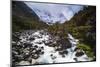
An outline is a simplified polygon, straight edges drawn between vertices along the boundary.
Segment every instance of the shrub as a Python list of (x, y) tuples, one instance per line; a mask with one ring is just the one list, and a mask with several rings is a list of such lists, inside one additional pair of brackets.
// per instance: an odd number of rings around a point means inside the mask
[(77, 49), (78, 48), (84, 51), (88, 57), (92, 58), (93, 60), (95, 58), (94, 51), (93, 53), (92, 48), (89, 48), (91, 47), (86, 44), (80, 43), (77, 45)]

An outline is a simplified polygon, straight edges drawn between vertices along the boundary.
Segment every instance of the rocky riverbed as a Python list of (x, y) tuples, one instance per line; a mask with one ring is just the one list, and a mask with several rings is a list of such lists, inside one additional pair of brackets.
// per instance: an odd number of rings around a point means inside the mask
[(76, 47), (78, 40), (74, 38), (71, 34), (66, 35), (67, 39), (63, 39), (58, 36), (52, 36), (51, 34), (44, 30), (34, 30), (36, 31), (30, 30), (26, 30), (21, 32), (16, 32), (12, 34), (12, 63), (15, 65), (23, 65), (38, 64), (54, 63), (72, 62), (86, 61), (90, 61), (90, 60), (84, 52), (84, 51), (79, 49)]

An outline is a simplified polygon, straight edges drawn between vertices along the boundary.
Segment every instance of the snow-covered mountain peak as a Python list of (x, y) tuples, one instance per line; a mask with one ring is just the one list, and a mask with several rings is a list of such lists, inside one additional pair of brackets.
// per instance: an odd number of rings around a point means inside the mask
[(38, 16), (40, 19), (41, 20), (45, 22), (52, 23), (61, 22), (59, 23), (64, 23), (66, 21), (70, 20), (74, 15), (76, 13), (83, 9), (83, 6), (77, 5), (69, 5), (57, 4), (53, 4), (39, 3), (25, 2)]

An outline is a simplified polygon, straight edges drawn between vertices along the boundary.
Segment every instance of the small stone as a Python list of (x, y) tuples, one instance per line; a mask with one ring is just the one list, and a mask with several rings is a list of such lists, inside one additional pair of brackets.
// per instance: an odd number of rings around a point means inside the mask
[(49, 55), (52, 56), (53, 56), (53, 54)]
[(68, 51), (63, 51), (64, 54), (68, 54)]
[(34, 54), (32, 57), (32, 58), (37, 59), (39, 58), (39, 55), (38, 54)]
[(44, 49), (43, 45), (41, 48), (42, 49)]
[(36, 45), (33, 47), (38, 48), (38, 46)]
[(58, 57), (54, 56), (51, 56), (52, 59), (56, 59)]
[(60, 51), (59, 50), (59, 54), (62, 55), (64, 53)]
[(28, 47), (32, 47), (32, 44), (28, 43), (24, 43), (24, 48)]
[(32, 38), (30, 38), (28, 39), (32, 41), (36, 39), (34, 37), (30, 37)]
[(74, 55), (77, 57), (79, 57), (83, 55), (85, 54), (82, 52), (78, 52)]
[(41, 54), (44, 54), (44, 52), (41, 52)]
[(31, 51), (34, 53), (37, 51), (35, 50)]
[(79, 48), (75, 48), (74, 51), (80, 50), (79, 49)]
[(41, 52), (43, 50), (40, 49), (37, 51)]
[(36, 62), (35, 58), (34, 60), (33, 58), (31, 64), (35, 64)]
[(64, 53), (62, 56), (63, 57), (65, 57)]
[(29, 65), (31, 64), (27, 61), (22, 61), (17, 64), (19, 65)]
[(13, 50), (12, 53), (17, 55), (19, 53)]
[(76, 61), (78, 61), (77, 58), (72, 58)]

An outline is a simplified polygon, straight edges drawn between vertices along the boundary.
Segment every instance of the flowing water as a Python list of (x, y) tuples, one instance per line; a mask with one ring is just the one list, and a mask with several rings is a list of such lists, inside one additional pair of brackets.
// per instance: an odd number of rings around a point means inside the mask
[(69, 32), (68, 35), (68, 40), (70, 47), (65, 47), (69, 44), (65, 43), (68, 41), (66, 39), (64, 46), (65, 46), (63, 50), (62, 48), (64, 47), (62, 47), (63, 43), (60, 43), (58, 46), (58, 42), (60, 42), (60, 38), (58, 36), (58, 39), (50, 34), (46, 31), (42, 30), (32, 31), (34, 30), (27, 30), (22, 32), (17, 32), (13, 34), (12, 49), (12, 60), (14, 64), (19, 65), (23, 65), (38, 64), (54, 63), (72, 62), (85, 61), (90, 61), (86, 54), (85, 55), (84, 51), (77, 49), (76, 48), (78, 41), (78, 40), (73, 37)]

